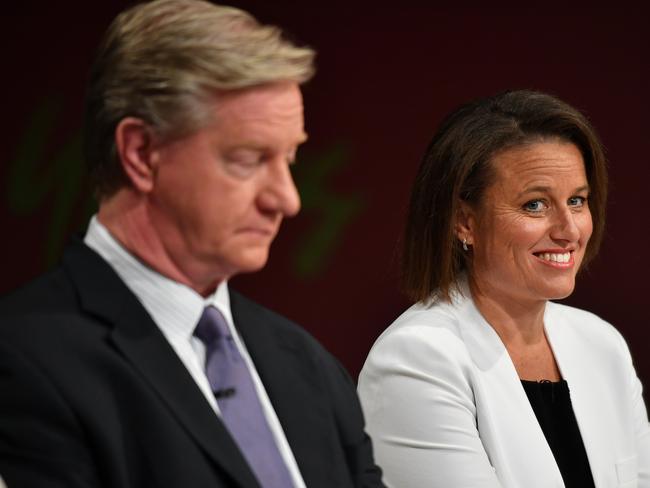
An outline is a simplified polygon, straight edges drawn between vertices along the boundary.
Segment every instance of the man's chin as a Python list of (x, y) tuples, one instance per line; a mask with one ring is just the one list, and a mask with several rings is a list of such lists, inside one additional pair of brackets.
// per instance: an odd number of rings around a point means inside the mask
[(258, 271), (262, 269), (266, 264), (268, 260), (268, 252), (261, 252), (251, 253), (244, 256), (234, 265), (235, 271), (233, 274), (246, 273), (250, 273)]

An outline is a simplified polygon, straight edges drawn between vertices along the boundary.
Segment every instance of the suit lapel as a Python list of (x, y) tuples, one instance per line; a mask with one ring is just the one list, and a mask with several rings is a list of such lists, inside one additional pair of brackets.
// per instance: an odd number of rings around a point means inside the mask
[(477, 411), (477, 421), (481, 439), (502, 483), (509, 487), (547, 488), (564, 486), (560, 472), (507, 351), (499, 337), (478, 311), (470, 298), (459, 299), (457, 311), (459, 327), (470, 354), (477, 367), (478, 376), (474, 391)]
[(171, 411), (175, 417), (202, 448), (210, 459), (237, 482), (237, 486), (248, 488), (258, 488), (258, 484), (226, 429), (214, 413), (171, 346), (137, 299), (108, 265), (96, 254), (84, 245), (78, 244), (68, 250), (64, 258), (64, 265), (72, 280), (76, 284), (81, 303), (86, 312), (99, 318), (113, 326), (110, 338), (115, 346), (159, 395), (161, 400)]
[(331, 459), (324, 459), (322, 454), (331, 443), (331, 428), (325, 407), (327, 403), (326, 393), (319, 388), (313, 379), (321, 376), (316, 364), (304, 347), (304, 343), (297, 340), (296, 331), (290, 331), (285, 319), (281, 319), (273, 313), (251, 302), (231, 290), (230, 297), (233, 319), (259, 374), (307, 486), (328, 486), (327, 480), (331, 480), (332, 472), (330, 468)]

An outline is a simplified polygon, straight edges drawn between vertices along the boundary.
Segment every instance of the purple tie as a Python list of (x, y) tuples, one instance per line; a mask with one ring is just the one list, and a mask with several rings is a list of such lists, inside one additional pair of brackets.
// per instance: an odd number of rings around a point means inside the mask
[(290, 488), (294, 486), (286, 465), (279, 451), (272, 433), (267, 422), (249, 370), (234, 341), (223, 315), (214, 306), (207, 306), (204, 311), (193, 334), (206, 345), (206, 374), (218, 404), (223, 422), (234, 439), (262, 487), (267, 488)]

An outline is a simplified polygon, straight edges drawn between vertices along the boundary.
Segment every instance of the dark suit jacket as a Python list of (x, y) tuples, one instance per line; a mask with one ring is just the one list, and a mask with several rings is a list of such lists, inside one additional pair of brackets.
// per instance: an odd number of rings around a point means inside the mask
[[(181, 488), (254, 487), (258, 485), (240, 452), (182, 363), (144, 308), (104, 260), (80, 242), (68, 249), (60, 267), (0, 302), (0, 471), (9, 488), (91, 487), (148, 488)], [(363, 420), (353, 383), (340, 365), (312, 337), (291, 322), (231, 291), (231, 304), (235, 325), (243, 338), (271, 400), (308, 488), (382, 487), (380, 470), (374, 464), (370, 441), (363, 429)]]

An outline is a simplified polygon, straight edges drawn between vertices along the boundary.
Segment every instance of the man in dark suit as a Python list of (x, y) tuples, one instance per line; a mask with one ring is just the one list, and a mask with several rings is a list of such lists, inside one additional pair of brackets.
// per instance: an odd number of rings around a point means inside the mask
[(269, 248), (283, 218), (298, 213), (300, 201), (289, 170), (297, 148), (305, 139), (300, 85), (312, 75), (313, 52), (285, 41), (276, 28), (261, 25), (244, 12), (196, 0), (158, 0), (128, 9), (115, 19), (98, 51), (88, 88), (85, 150), (101, 204), (83, 240), (69, 246), (59, 267), (3, 300), (0, 309), (0, 470), (9, 488), (76, 487), (164, 488), (269, 487), (381, 487), (381, 472), (375, 464), (353, 384), (338, 362), (301, 328), (229, 289), (226, 281), (236, 273), (256, 271), (265, 265)]

